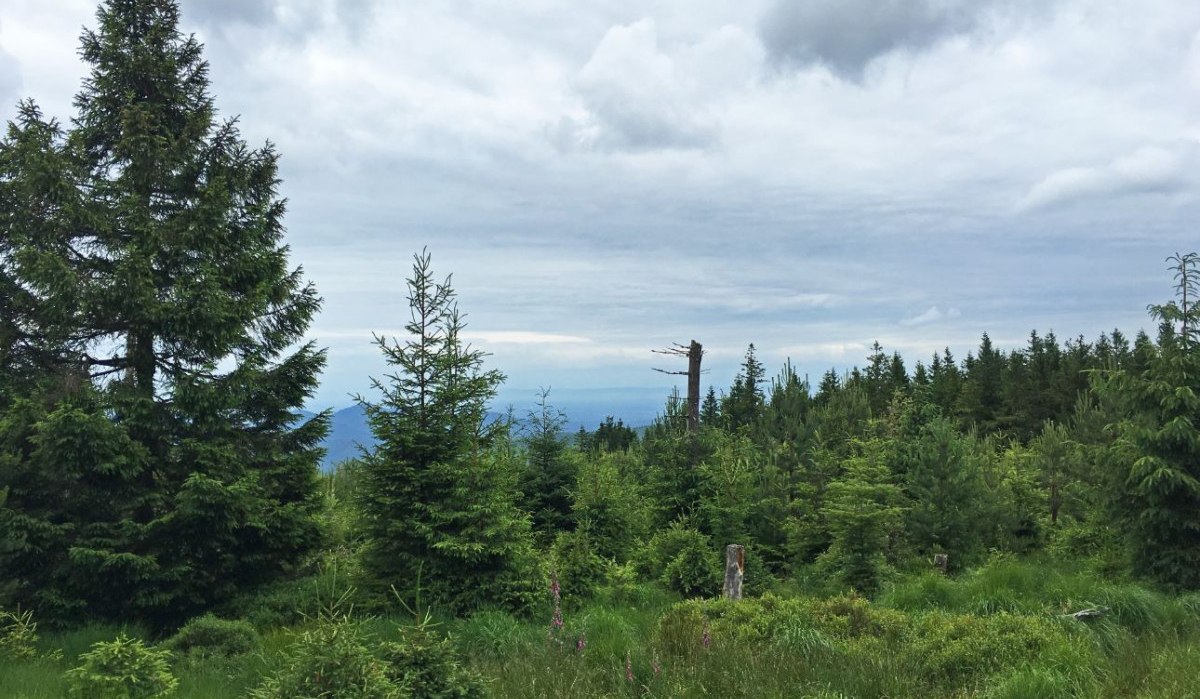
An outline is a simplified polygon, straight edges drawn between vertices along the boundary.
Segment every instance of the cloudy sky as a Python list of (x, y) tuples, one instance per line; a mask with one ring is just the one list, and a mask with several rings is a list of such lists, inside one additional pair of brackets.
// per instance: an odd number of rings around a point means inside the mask
[[(873, 339), (915, 361), (946, 345), (962, 357), (986, 330), (1002, 347), (1022, 346), (1031, 328), (1069, 336), (1145, 326), (1145, 306), (1170, 296), (1166, 255), (1200, 248), (1200, 4), (1192, 0), (547, 0), (402, 3), (385, 0), (182, 0), (184, 27), (205, 41), (217, 103), (225, 115), (238, 115), (251, 143), (273, 140), (280, 148), (292, 252), (327, 300), (312, 333), (331, 353), (318, 404), (340, 406), (383, 369), (370, 332), (396, 333), (407, 317), (403, 282), (414, 252), (428, 245), (440, 273), (452, 273), (474, 340), (510, 378), (504, 395), (515, 401), (544, 385), (560, 396), (598, 387), (644, 387), (658, 397), (672, 385), (651, 349), (694, 338), (705, 344), (711, 383), (727, 386), (749, 341), (772, 370), (787, 358), (816, 379), (825, 368), (862, 364)], [(75, 54), (82, 26), (93, 26), (94, 0), (4, 0), (0, 5), (0, 121), (12, 118), (18, 98), (33, 97), (50, 115), (67, 118), (84, 69)]]

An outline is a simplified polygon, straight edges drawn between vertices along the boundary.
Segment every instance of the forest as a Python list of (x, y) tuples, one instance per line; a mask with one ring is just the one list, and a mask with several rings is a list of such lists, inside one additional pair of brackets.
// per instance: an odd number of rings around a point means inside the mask
[[(789, 364), (768, 371), (751, 343), (730, 386), (710, 386), (698, 406), (673, 393), (652, 425), (641, 428), (614, 418), (574, 434), (547, 390), (531, 414), (488, 417), (505, 374), (463, 336), (466, 324), (449, 277), (426, 249), (413, 255), (403, 336), (374, 338), (390, 369), (360, 398), (378, 445), (324, 475), (317, 469), (330, 415), (300, 416), (326, 362), (323, 349), (302, 339), (322, 304), (318, 291), (289, 260), (276, 150), (246, 145), (235, 119), (218, 119), (200, 42), (181, 32), (175, 0), (105, 0), (79, 51), (88, 69), (69, 124), (45, 116), (33, 101), (22, 102), (0, 143), (0, 697), (462, 698), (473, 697), (1125, 697), (1171, 699), (1200, 695), (1200, 256), (1176, 252), (1164, 264), (1162, 303), (1148, 308), (1153, 335), (1115, 330), (1091, 339), (1032, 332), (1023, 348), (998, 348), (985, 333), (975, 351), (958, 359), (947, 350), (911, 364), (876, 343), (860, 368), (827, 371), (813, 386)], [(722, 594), (729, 544), (744, 545), (741, 595)]]

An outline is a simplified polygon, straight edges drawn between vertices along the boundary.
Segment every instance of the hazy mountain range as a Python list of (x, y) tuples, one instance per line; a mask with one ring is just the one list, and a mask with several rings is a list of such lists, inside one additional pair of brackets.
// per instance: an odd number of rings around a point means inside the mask
[[(633, 427), (647, 426), (662, 410), (670, 390), (659, 387), (649, 388), (637, 387), (552, 391), (547, 400), (548, 404), (562, 413), (566, 419), (563, 430), (570, 434), (583, 427), (592, 431), (609, 415)], [(359, 456), (361, 447), (370, 448), (376, 443), (367, 423), (365, 412), (359, 404), (333, 411), (330, 431), (323, 444), (327, 452), (321, 464), (324, 470), (330, 470), (337, 462)], [(525, 421), (529, 412), (538, 408), (538, 390), (513, 390), (503, 392), (488, 413), (492, 420), (506, 414), (511, 406), (512, 413), (518, 421)], [(314, 412), (302, 411), (304, 416), (312, 416)]]

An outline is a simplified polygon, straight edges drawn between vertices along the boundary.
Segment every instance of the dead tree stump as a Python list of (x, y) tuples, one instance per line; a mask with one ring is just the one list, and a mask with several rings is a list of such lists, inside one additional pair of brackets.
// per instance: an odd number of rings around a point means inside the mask
[(940, 572), (944, 574), (948, 572), (948, 554), (944, 553), (934, 554), (933, 563), (935, 568)]
[(745, 564), (745, 549), (743, 545), (731, 544), (726, 546), (726, 566), (722, 593), (724, 598), (736, 601), (742, 599), (742, 592)]

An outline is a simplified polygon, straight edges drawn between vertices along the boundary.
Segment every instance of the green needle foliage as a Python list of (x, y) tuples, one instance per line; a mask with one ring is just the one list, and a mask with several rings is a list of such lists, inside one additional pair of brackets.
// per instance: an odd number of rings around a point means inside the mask
[(70, 129), (44, 117), (32, 102), (23, 103), (0, 146), (0, 362), (0, 489), (9, 493), (0, 511), (0, 589), (12, 588), (15, 600), (59, 619), (82, 615), (113, 619), (143, 618), (159, 626), (173, 625), (238, 592), (290, 573), (318, 543), (316, 465), (328, 418), (321, 416), (297, 426), (294, 412), (314, 390), (325, 357), (309, 343), (293, 350), (321, 304), (315, 290), (287, 261), (275, 148), (251, 149), (240, 137), (234, 120), (217, 120), (200, 43), (178, 30), (179, 11), (175, 0), (108, 0), (97, 12), (98, 29), (83, 33), (81, 55), (89, 67)]
[(379, 403), (363, 403), (379, 446), (363, 460), (358, 497), (366, 541), (362, 558), (365, 569), (379, 588), (394, 588), (407, 600), (422, 594), (457, 613), (488, 604), (523, 606), (530, 591), (532, 552), (529, 518), (516, 507), (516, 467), (502, 450), (490, 448), (504, 426), (487, 422), (486, 406), (504, 377), (498, 370), (483, 370), (484, 353), (469, 346), (461, 337), (464, 325), (449, 278), (440, 282), (434, 278), (428, 252), (415, 255), (412, 277), (408, 281), (411, 317), (405, 327), (409, 337), (402, 341), (376, 337), (376, 342), (394, 371), (385, 381), (372, 380), (382, 397)]
[(824, 512), (832, 537), (831, 545), (818, 561), (838, 582), (864, 594), (873, 594), (879, 587), (886, 565), (885, 556), (890, 538), (896, 533), (904, 511), (898, 505), (901, 494), (886, 466), (881, 444), (876, 441), (855, 442), (856, 449), (860, 452), (846, 461), (844, 475), (829, 485)]
[(170, 651), (147, 648), (142, 641), (122, 634), (112, 641), (96, 643), (90, 650), (79, 657), (82, 663), (65, 674), (70, 699), (164, 699), (174, 695), (179, 681), (170, 671)]
[(1200, 410), (1200, 312), (1196, 264), (1200, 257), (1193, 253), (1171, 257), (1175, 264), (1178, 300), (1150, 307), (1151, 314), (1162, 322), (1157, 350), (1151, 354), (1145, 369), (1139, 372), (1119, 372), (1102, 388), (1116, 393), (1132, 410), (1132, 415), (1115, 426), (1119, 436), (1112, 449), (1114, 460), (1125, 477), (1122, 507), (1129, 523), (1136, 567), (1161, 582), (1190, 589), (1200, 588), (1200, 426), (1195, 423)]

